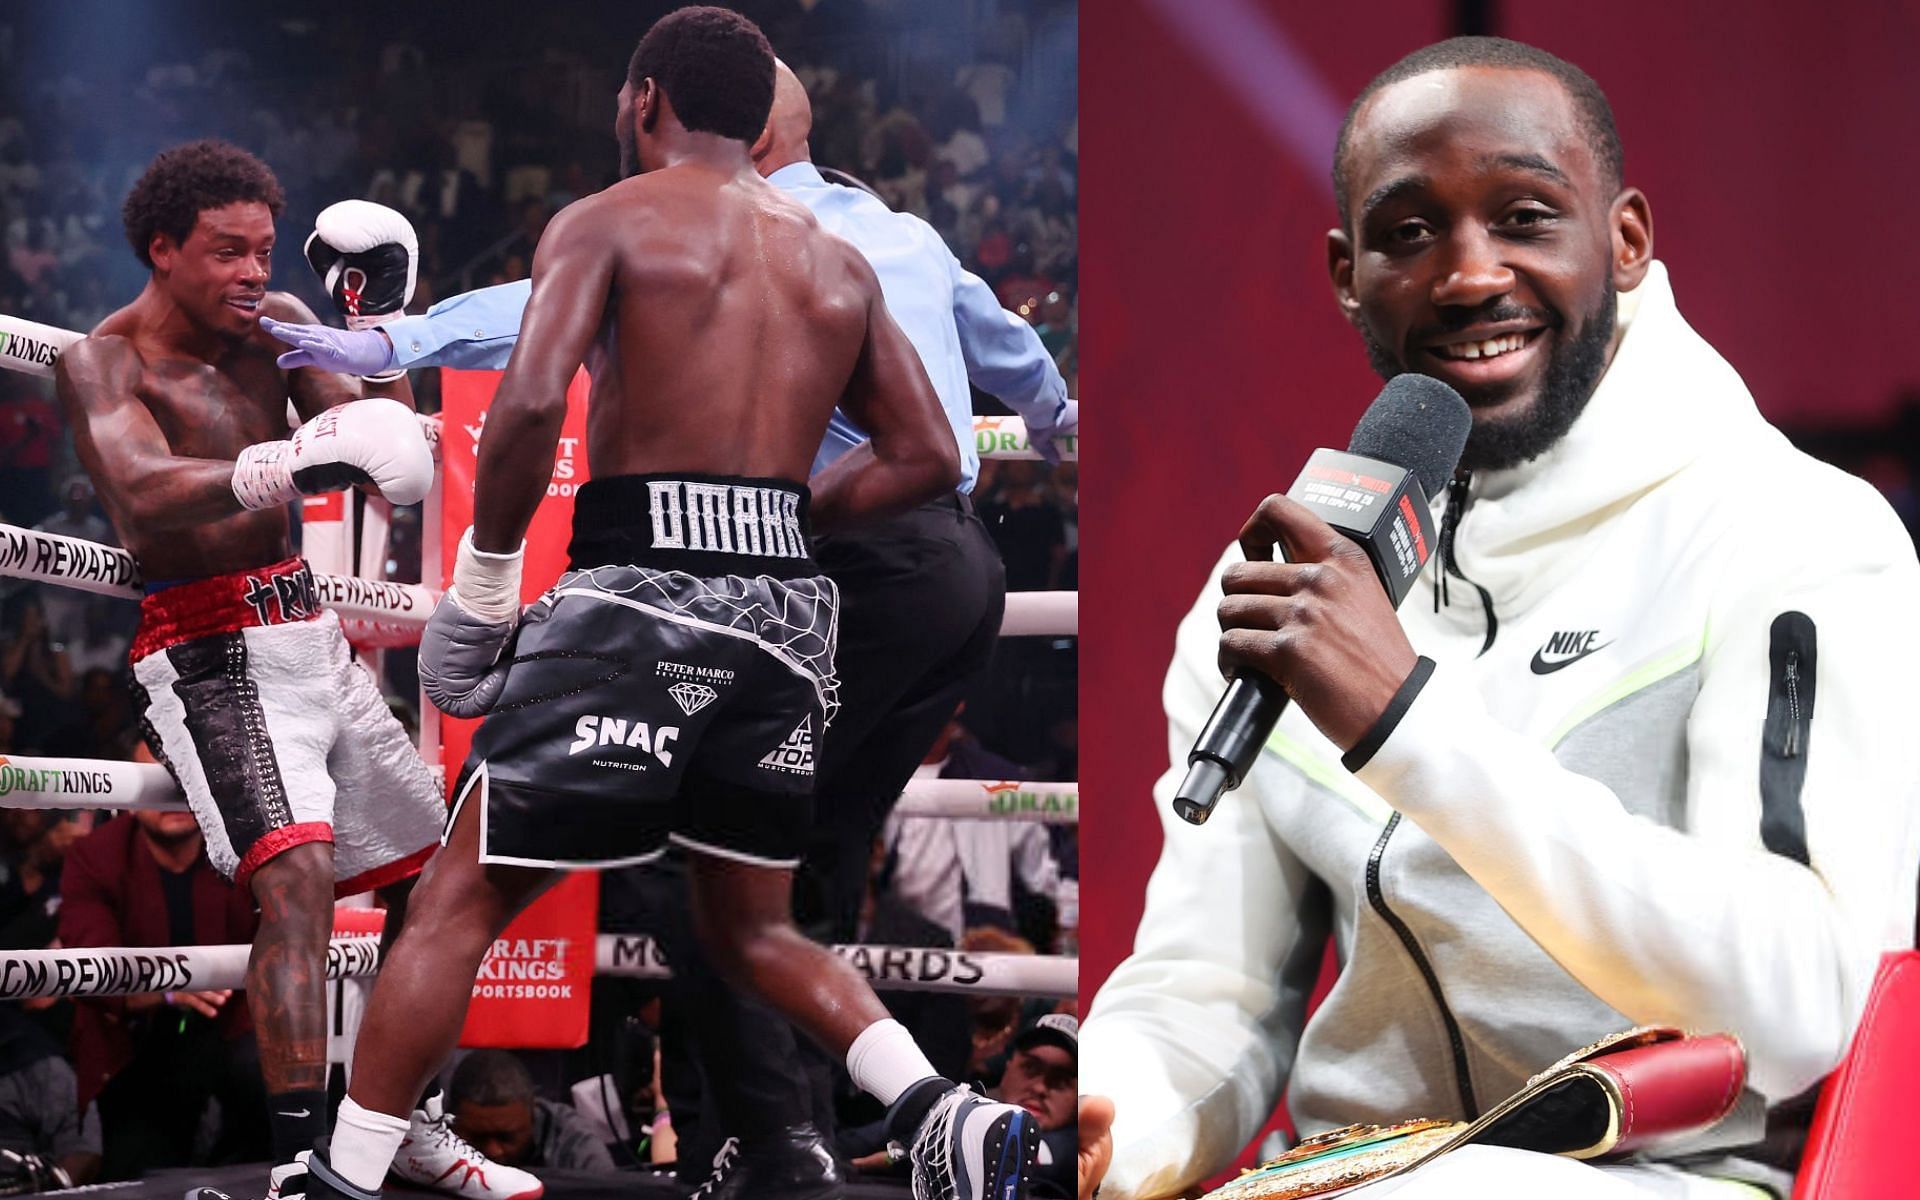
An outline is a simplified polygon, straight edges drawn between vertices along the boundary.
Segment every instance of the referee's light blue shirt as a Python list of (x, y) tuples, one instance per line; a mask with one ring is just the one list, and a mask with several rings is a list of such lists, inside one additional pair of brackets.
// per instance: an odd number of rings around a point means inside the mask
[[(1003, 307), (983, 280), (965, 270), (932, 227), (913, 215), (895, 212), (864, 190), (827, 182), (810, 162), (796, 162), (773, 173), (768, 180), (810, 209), (824, 228), (854, 244), (872, 264), (891, 315), (918, 352), (953, 429), (963, 462), (959, 492), (971, 492), (979, 469), (968, 381), (1004, 402), (1036, 429), (1058, 422), (1067, 401), (1065, 382), (1031, 326)], [(383, 326), (395, 346), (395, 367), (442, 366), (501, 370), (509, 359), (532, 284), (522, 281), (456, 295), (431, 307), (425, 315), (400, 318)], [(811, 469), (816, 473), (868, 436), (837, 409)]]

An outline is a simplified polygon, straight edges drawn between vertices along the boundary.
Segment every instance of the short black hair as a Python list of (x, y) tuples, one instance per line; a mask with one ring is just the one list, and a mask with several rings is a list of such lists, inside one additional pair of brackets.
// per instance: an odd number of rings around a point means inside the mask
[(531, 1108), (535, 1099), (535, 1087), (529, 1071), (519, 1058), (503, 1049), (480, 1049), (463, 1057), (449, 1081), (447, 1107), (451, 1110), (468, 1103), (487, 1108), (521, 1102)]
[(166, 233), (178, 243), (187, 240), (201, 212), (239, 202), (261, 202), (278, 218), (285, 206), (285, 194), (270, 167), (244, 149), (222, 140), (206, 139), (167, 148), (156, 156), (130, 190), (122, 207), (123, 226), (129, 243), (138, 259), (149, 269), (154, 266), (148, 249), (155, 233)]
[(710, 132), (752, 144), (764, 129), (771, 110), (774, 88), (774, 53), (765, 36), (754, 22), (735, 12), (714, 6), (680, 8), (657, 21), (640, 41), (629, 63), (628, 82), (636, 90), (645, 79), (653, 78), (668, 97), (681, 124), (690, 132)]
[(1623, 152), (1610, 104), (1601, 88), (1583, 70), (1538, 47), (1498, 37), (1465, 36), (1450, 39), (1413, 51), (1372, 79), (1352, 102), (1340, 129), (1333, 162), (1332, 177), (1341, 225), (1350, 225), (1347, 160), (1351, 130), (1361, 108), (1375, 93), (1398, 82), (1431, 72), (1469, 67), (1538, 71), (1555, 78), (1573, 101), (1575, 110), (1602, 174), (1602, 184), (1617, 193), (1623, 181)]

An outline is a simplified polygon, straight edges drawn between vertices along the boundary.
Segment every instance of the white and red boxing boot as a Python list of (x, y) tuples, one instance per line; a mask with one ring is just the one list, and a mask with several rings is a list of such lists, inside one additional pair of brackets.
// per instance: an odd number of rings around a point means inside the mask
[(389, 1176), (404, 1183), (469, 1200), (536, 1200), (543, 1195), (544, 1184), (526, 1171), (495, 1162), (453, 1132), (451, 1114), (444, 1111), (443, 1094), (436, 1092), (411, 1114), (410, 1127), (395, 1156)]

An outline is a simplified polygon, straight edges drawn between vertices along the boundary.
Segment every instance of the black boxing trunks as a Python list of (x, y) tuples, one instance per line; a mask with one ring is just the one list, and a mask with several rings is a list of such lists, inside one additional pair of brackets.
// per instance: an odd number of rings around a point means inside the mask
[(643, 475), (593, 479), (577, 492), (570, 569), (521, 619), (505, 691), (478, 731), (456, 794), (455, 808), (482, 803), (480, 861), (543, 867), (602, 867), (647, 862), (672, 842), (687, 849), (772, 868), (797, 865), (812, 818), (812, 794), (819, 741), (836, 705), (832, 664), (839, 612), (835, 584), (818, 573), (807, 544), (807, 490), (782, 479)]

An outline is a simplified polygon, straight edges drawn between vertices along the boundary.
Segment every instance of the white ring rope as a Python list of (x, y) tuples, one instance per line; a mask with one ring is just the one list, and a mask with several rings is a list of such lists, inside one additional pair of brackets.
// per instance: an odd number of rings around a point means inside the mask
[[(0, 998), (15, 1000), (45, 997), (115, 996), (166, 991), (243, 990), (251, 944), (141, 948), (64, 948), (0, 952)], [(373, 975), (379, 965), (379, 935), (358, 935), (331, 940), (327, 955), (327, 978)]]
[(56, 360), (69, 346), (86, 336), (80, 333), (0, 314), (0, 367), (47, 378), (52, 377)]
[[(155, 763), (27, 756), (0, 756), (0, 808), (148, 810), (187, 811), (187, 807), (166, 769)], [(1079, 783), (933, 779), (909, 781), (895, 810), (905, 816), (1020, 821), (1054, 824), (1077, 824)]]
[[(1071, 957), (964, 951), (944, 948), (837, 945), (829, 948), (862, 973), (875, 989), (1001, 996), (1075, 997), (1078, 991), (1078, 959)], [(653, 938), (648, 936), (600, 934), (597, 940), (595, 974), (633, 978), (669, 978), (671, 973)]]
[[(137, 599), (142, 596), (139, 571), (132, 556), (122, 548), (0, 523), (0, 576), (31, 580), (120, 598)], [(415, 644), (441, 593), (420, 585), (315, 573), (316, 591), (321, 602), (344, 618), (369, 622), (379, 633), (379, 645)], [(1077, 636), (1078, 592), (1009, 592), (1001, 632), (1003, 636)]]
[(899, 816), (958, 819), (990, 819), (1058, 824), (1078, 824), (1079, 783), (971, 780), (965, 779), (929, 779), (909, 781), (892, 811)]
[[(168, 991), (243, 990), (251, 945), (237, 945), (143, 948), (70, 948), (0, 952), (0, 1002), (46, 997), (102, 997)], [(876, 989), (1006, 996), (1070, 997), (1077, 994), (1077, 958), (963, 951), (933, 948), (843, 945), (831, 949), (865, 976)], [(595, 975), (663, 980), (672, 974), (655, 941), (650, 936), (599, 934), (595, 941)], [(379, 936), (357, 935), (332, 939), (327, 956), (328, 979), (374, 975), (379, 967)], [(517, 986), (507, 979), (489, 978), (484, 969), (477, 986)], [(538, 986), (568, 986), (544, 982)]]
[[(51, 377), (59, 355), (86, 335), (0, 313), (0, 367), (42, 377)], [(1025, 422), (1019, 416), (975, 416), (973, 426), (977, 452), (981, 458), (1035, 460), (1040, 457), (1030, 446)], [(1077, 460), (1077, 434), (1057, 436), (1055, 444), (1063, 461)]]
[[(1030, 447), (1025, 421), (1017, 416), (976, 416), (972, 419), (977, 452), (982, 459), (1011, 460), (1038, 460), (1042, 457)], [(1077, 461), (1077, 434), (1056, 436), (1055, 446), (1062, 461)]]

